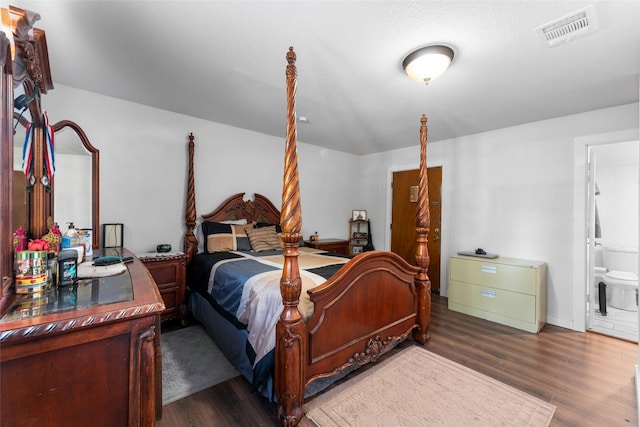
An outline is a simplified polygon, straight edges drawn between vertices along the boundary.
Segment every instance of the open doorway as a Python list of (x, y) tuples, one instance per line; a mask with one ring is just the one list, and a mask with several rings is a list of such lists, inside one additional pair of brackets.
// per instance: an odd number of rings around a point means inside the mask
[(587, 246), (587, 330), (593, 331), (637, 342), (638, 337), (638, 266), (639, 216), (638, 212), (640, 187), (639, 183), (640, 157), (639, 149), (640, 141), (633, 141), (588, 145), (587, 150), (587, 223), (588, 227)]

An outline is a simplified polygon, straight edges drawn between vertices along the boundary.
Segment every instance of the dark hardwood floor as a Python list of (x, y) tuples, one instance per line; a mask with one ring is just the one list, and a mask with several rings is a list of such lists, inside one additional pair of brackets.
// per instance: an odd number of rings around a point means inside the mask
[[(549, 325), (536, 335), (448, 310), (446, 298), (433, 295), (431, 337), (425, 347), (431, 351), (515, 387), (552, 404), (557, 408), (550, 426), (638, 426), (634, 371), (638, 355), (637, 344), (592, 333), (580, 333)], [(161, 427), (204, 426), (275, 426), (274, 406), (261, 397), (250, 393), (248, 382), (238, 377), (163, 407), (163, 419), (156, 424)], [(300, 426), (314, 426), (311, 421), (304, 419)], [(415, 345), (409, 342), (401, 346)]]

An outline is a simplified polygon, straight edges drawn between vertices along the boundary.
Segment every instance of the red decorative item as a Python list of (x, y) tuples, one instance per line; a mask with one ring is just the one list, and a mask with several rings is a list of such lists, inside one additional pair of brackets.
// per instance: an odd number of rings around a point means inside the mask
[(27, 237), (26, 233), (22, 227), (20, 225), (14, 234), (14, 241), (15, 251), (16, 253), (27, 249)]
[(49, 244), (50, 243), (45, 240), (39, 239), (35, 239), (37, 240), (30, 240), (28, 244), (28, 250), (35, 251), (44, 251), (48, 252), (49, 250)]

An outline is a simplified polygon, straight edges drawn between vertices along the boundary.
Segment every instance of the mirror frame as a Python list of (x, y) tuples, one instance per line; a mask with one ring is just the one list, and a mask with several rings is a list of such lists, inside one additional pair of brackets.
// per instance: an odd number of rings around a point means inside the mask
[(2, 201), (0, 205), (0, 215), (4, 218), (0, 225), (0, 275), (1, 279), (0, 290), (0, 314), (4, 313), (8, 307), (9, 303), (7, 296), (11, 294), (10, 289), (13, 282), (13, 239), (11, 215), (12, 203), (11, 193), (12, 187), (13, 161), (13, 144), (12, 121), (8, 117), (12, 117), (13, 107), (13, 75), (10, 42), (4, 32), (0, 32), (0, 64), (1, 78), (0, 85), (2, 96), (0, 103), (1, 132), (0, 147), (0, 197)]
[[(99, 217), (100, 191), (99, 178), (100, 174), (99, 167), (99, 150), (92, 145), (82, 128), (75, 122), (68, 120), (62, 120), (53, 125), (54, 133), (66, 128), (72, 129), (80, 139), (85, 149), (91, 153), (92, 161), (92, 188), (91, 195), (92, 211), (91, 215), (92, 221), (92, 245), (94, 249), (99, 249), (100, 239), (100, 227)], [(52, 190), (53, 194), (51, 211), (54, 212), (53, 203), (55, 203), (55, 176), (52, 185)]]

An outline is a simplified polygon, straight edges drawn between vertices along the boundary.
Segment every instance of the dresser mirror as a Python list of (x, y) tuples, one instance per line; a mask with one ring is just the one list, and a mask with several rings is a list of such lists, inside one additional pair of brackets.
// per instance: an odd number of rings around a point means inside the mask
[[(99, 150), (92, 145), (83, 130), (75, 122), (64, 120), (53, 125), (54, 135), (55, 172), (48, 186), (42, 179), (42, 174), (34, 173), (36, 179), (31, 182), (26, 178), (22, 170), (23, 150), (26, 134), (26, 124), (30, 120), (28, 115), (16, 125), (14, 137), (13, 209), (12, 222), (14, 231), (20, 226), (32, 232), (34, 222), (42, 223), (42, 221), (32, 221), (30, 217), (32, 212), (42, 212), (45, 216), (48, 212), (41, 209), (31, 209), (34, 198), (29, 196), (37, 186), (45, 186), (44, 193), (50, 193), (51, 203), (50, 213), (44, 220), (45, 225), (49, 215), (58, 225), (63, 233), (71, 222), (77, 228), (91, 228), (93, 236), (93, 247), (98, 249), (99, 241)], [(40, 235), (32, 233), (32, 238), (40, 237)]]
[(56, 147), (55, 151), (56, 161), (56, 171), (53, 182), (53, 218), (63, 229), (72, 221), (77, 228), (92, 228), (93, 248), (99, 248), (99, 151), (89, 141), (83, 130), (74, 122), (66, 120), (54, 124)]

